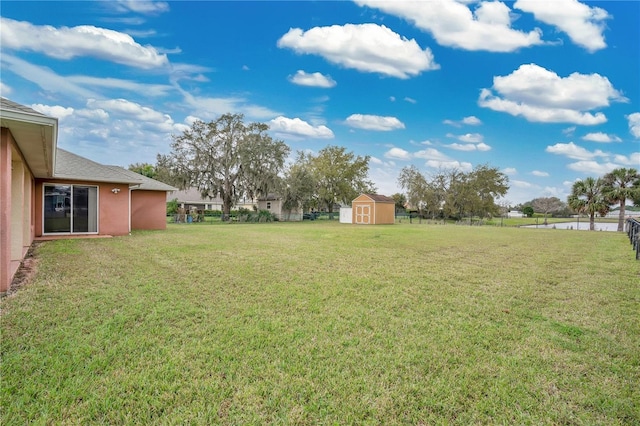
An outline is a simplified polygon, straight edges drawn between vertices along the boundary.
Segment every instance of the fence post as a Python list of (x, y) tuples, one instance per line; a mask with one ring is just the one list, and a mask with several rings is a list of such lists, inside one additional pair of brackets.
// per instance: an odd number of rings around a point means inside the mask
[(636, 252), (636, 260), (640, 260), (640, 222), (634, 219), (630, 218), (627, 221), (628, 230), (627, 231), (628, 235), (633, 248)]

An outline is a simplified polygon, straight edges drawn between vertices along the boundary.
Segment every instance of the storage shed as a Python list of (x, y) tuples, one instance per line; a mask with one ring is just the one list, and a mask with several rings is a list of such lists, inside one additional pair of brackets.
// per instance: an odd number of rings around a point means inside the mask
[(395, 201), (391, 198), (383, 195), (373, 194), (362, 194), (352, 201), (352, 223), (357, 224), (366, 224), (370, 225), (377, 224), (393, 224), (395, 221)]

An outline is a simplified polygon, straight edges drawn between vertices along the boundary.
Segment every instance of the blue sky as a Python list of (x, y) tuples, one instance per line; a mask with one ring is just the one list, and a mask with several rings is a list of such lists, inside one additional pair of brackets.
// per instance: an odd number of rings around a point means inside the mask
[(574, 180), (600, 176), (617, 167), (640, 167), (640, 1), (579, 2), (575, 0), (486, 2), (464, 0), (384, 1), (189, 1), (167, 2), (115, 1), (69, 1), (21, 2), (1, 1), (0, 54), (2, 96), (59, 118), (58, 146), (101, 163), (125, 166), (138, 162), (155, 163), (156, 153), (169, 153), (172, 134), (179, 134), (196, 119), (211, 120), (226, 112), (243, 113), (246, 121), (267, 122), (274, 137), (284, 140), (292, 149), (316, 152), (328, 145), (344, 146), (355, 154), (371, 156), (370, 175), (382, 195), (398, 192), (397, 178), (401, 168), (413, 164), (426, 175), (454, 167), (467, 172), (480, 163), (496, 167), (509, 176), (511, 188), (506, 198), (512, 205), (539, 197), (556, 196), (565, 200)]

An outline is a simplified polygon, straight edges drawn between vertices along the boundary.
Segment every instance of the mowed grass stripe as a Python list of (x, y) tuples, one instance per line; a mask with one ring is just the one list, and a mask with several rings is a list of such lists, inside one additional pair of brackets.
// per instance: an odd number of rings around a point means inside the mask
[(640, 288), (640, 262), (635, 261), (624, 234), (597, 232), (406, 224), (370, 227), (320, 222), (308, 223), (174, 225), (165, 232), (139, 232), (124, 238), (46, 242), (37, 248), (38, 272), (33, 282), (2, 302), (2, 423), (79, 424), (185, 424), (415, 424), (524, 423), (631, 424), (640, 422)]

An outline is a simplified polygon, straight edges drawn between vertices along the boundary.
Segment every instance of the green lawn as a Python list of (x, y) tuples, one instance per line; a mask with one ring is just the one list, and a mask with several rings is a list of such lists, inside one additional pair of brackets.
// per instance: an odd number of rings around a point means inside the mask
[(190, 225), (171, 225), (166, 232), (139, 232), (130, 237), (48, 242), (37, 247), (38, 269), (35, 280), (1, 302), (1, 424), (8, 424), (451, 424), (640, 424), (640, 264), (623, 233), (407, 224), (371, 227), (317, 221), (301, 223)]

